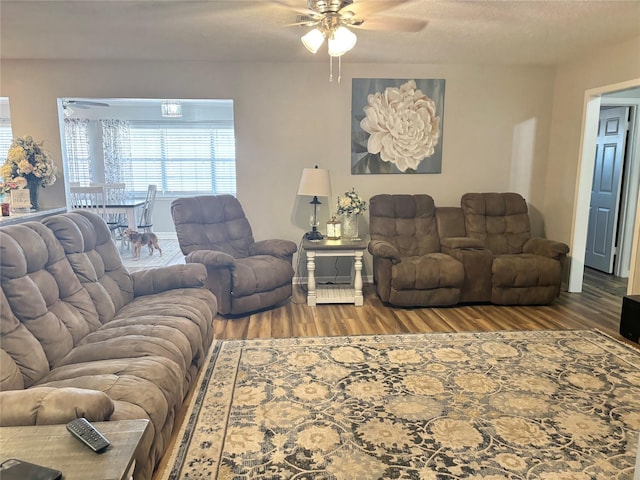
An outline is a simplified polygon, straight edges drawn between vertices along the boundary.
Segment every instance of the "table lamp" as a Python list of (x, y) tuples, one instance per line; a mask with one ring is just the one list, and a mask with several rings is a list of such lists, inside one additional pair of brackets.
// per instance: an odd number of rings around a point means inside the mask
[(310, 219), (312, 230), (305, 234), (305, 238), (309, 240), (320, 240), (324, 238), (317, 229), (318, 224), (317, 217), (317, 207), (322, 204), (317, 197), (324, 197), (331, 198), (331, 192), (330, 177), (328, 169), (319, 169), (316, 164), (315, 168), (304, 168), (300, 180), (297, 195), (314, 196), (310, 203), (312, 206), (312, 211)]

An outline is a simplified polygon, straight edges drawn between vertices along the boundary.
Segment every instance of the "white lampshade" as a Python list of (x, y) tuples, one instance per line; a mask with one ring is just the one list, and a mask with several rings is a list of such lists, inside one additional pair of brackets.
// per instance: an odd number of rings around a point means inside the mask
[(344, 54), (350, 50), (355, 46), (357, 40), (357, 36), (347, 28), (341, 26), (336, 29), (328, 41), (328, 54), (333, 57), (338, 57)]
[(319, 29), (315, 28), (303, 36), (301, 38), (302, 43), (308, 51), (315, 54), (323, 43), (325, 38), (323, 33)]
[(304, 168), (300, 180), (297, 194), (300, 195), (324, 197), (331, 198), (331, 187), (329, 170), (325, 169), (321, 169), (317, 168)]

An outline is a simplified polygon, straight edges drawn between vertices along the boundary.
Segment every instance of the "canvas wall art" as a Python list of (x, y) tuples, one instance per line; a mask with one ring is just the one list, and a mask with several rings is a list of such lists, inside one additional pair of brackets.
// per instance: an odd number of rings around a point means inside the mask
[(365, 79), (353, 78), (352, 83), (352, 116), (351, 121), (352, 131), (351, 166), (352, 174), (398, 174), (441, 173), (445, 79)]

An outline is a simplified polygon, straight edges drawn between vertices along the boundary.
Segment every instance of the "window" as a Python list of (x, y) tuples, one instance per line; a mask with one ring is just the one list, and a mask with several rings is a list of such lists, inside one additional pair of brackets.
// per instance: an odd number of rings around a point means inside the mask
[(68, 177), (70, 182), (79, 182), (83, 185), (88, 185), (91, 180), (91, 168), (89, 152), (88, 121), (81, 119), (65, 119), (65, 136), (68, 166)]
[[(128, 195), (145, 198), (149, 184), (156, 184), (159, 196), (185, 196), (201, 194), (236, 194), (235, 141), (233, 113), (233, 101), (229, 99), (180, 99), (182, 116), (175, 118), (162, 117), (162, 99), (100, 98), (59, 98), (59, 107), (64, 116), (65, 142), (65, 180), (85, 185), (91, 183), (126, 183)], [(69, 105), (83, 106), (69, 109)]]
[(0, 97), (0, 163), (4, 163), (9, 149), (13, 140), (10, 111), (9, 106), (9, 101), (8, 97)]
[(235, 135), (232, 121), (198, 122), (161, 122), (129, 121), (130, 144), (123, 147), (129, 149), (121, 154), (122, 158), (129, 157), (130, 161), (129, 167), (132, 177), (126, 180), (128, 188), (137, 193), (146, 193), (148, 184), (157, 184), (159, 192), (168, 195), (179, 195), (205, 193), (220, 194), (226, 193), (236, 195), (235, 170)]
[(7, 156), (7, 154), (13, 140), (11, 122), (11, 118), (0, 118), (0, 159), (4, 160)]

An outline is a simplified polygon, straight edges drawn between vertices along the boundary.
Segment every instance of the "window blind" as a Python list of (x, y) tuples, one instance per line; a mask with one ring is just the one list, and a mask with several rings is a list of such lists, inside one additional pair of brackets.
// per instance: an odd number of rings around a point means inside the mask
[(81, 185), (89, 185), (91, 178), (91, 174), (92, 166), (90, 162), (88, 128), (88, 121), (77, 119), (65, 119), (65, 137), (68, 167), (68, 178), (70, 182), (80, 182)]
[(156, 184), (160, 192), (166, 195), (182, 195), (207, 193), (216, 194), (236, 194), (235, 143), (235, 135), (232, 121), (225, 121), (185, 123), (129, 121), (130, 146), (126, 154), (129, 158), (131, 177), (126, 179), (128, 189), (141, 194), (146, 193), (148, 184)]
[(7, 154), (13, 140), (11, 122), (10, 118), (0, 118), (0, 160), (3, 164), (7, 156)]

